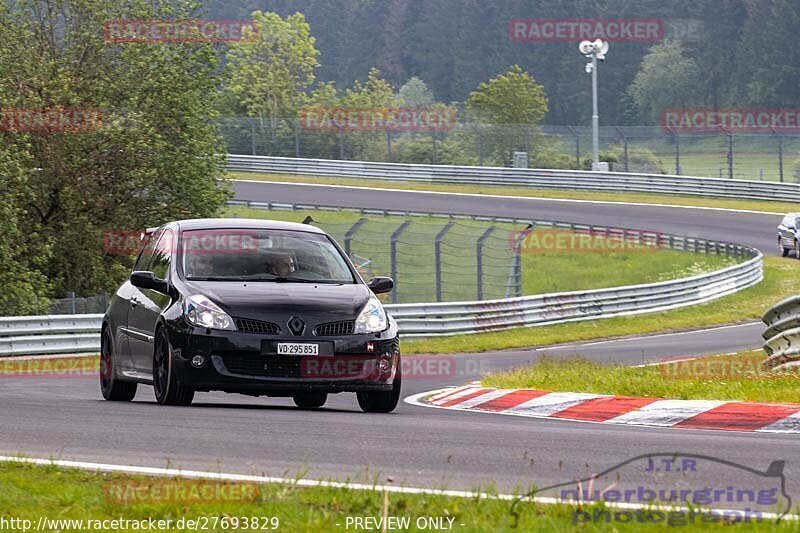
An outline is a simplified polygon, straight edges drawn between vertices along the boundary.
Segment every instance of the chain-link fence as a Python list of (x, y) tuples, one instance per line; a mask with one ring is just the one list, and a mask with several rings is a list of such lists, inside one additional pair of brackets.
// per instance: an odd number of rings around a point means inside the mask
[(417, 220), (412, 218), (388, 217), (384, 218), (360, 218), (355, 223), (323, 222), (314, 223), (334, 237), (345, 249), (365, 278), (390, 275), (395, 281), (395, 289), (389, 296), (391, 303), (402, 303), (481, 300), (518, 296), (522, 294), (522, 269), (519, 254), (513, 243), (515, 227), (509, 224), (480, 223), (463, 220), (428, 218)]
[(66, 298), (55, 299), (51, 300), (51, 308), (48, 314), (54, 315), (67, 314), (80, 314), (103, 313), (105, 312), (109, 302), (109, 295), (105, 293), (89, 297), (76, 297), (74, 293), (69, 293)]
[[(450, 131), (320, 131), (304, 129), (297, 120), (261, 121), (257, 118), (219, 118), (219, 124), (230, 153), (240, 154), (432, 164), (495, 166), (511, 166), (515, 152), (527, 152), (529, 166), (541, 168), (591, 169), (591, 128), (584, 126), (556, 126), (494, 125), (458, 122)], [(800, 182), (800, 134), (775, 130), (769, 133), (738, 133), (721, 131), (714, 133), (684, 133), (656, 127), (632, 126), (601, 126), (600, 131), (601, 156), (615, 171), (675, 174), (741, 179)]]

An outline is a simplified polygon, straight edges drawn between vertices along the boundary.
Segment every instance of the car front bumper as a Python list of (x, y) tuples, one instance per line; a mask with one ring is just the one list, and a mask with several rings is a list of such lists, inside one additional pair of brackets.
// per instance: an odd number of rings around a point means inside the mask
[[(338, 337), (279, 337), (232, 331), (221, 331), (189, 327), (172, 337), (173, 367), (178, 384), (200, 391), (223, 391), (255, 395), (286, 396), (305, 391), (337, 392), (387, 391), (392, 389), (400, 358), (399, 341), (395, 327), (379, 334), (361, 335), (349, 335)], [(320, 356), (278, 355), (273, 348), (278, 342), (320, 343)], [(204, 361), (202, 365), (193, 364), (192, 360), (198, 356)]]

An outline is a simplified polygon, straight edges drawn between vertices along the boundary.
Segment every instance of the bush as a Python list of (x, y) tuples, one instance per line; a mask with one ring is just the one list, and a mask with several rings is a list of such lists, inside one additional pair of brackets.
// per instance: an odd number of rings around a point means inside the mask
[[(393, 140), (392, 147), (394, 159), (398, 163), (421, 164), (434, 164), (434, 154), (433, 141), (429, 135), (410, 137)], [(478, 165), (478, 158), (465, 152), (460, 144), (448, 139), (444, 140), (436, 139), (436, 164), (447, 165)]]

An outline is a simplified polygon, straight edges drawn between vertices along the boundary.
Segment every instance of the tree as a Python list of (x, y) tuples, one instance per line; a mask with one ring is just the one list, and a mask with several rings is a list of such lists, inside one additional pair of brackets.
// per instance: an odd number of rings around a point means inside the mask
[[(181, 0), (154, 9), (148, 2), (104, 0), (21, 0), (0, 10), (0, 96), (4, 108), (33, 109), (97, 109), (101, 119), (92, 128), (35, 131), (5, 128), (0, 133), (0, 168), (13, 208), (0, 206), (14, 221), (11, 229), (11, 260), (22, 273), (32, 267), (48, 279), (57, 297), (71, 291), (83, 296), (114, 289), (130, 270), (130, 257), (104, 247), (104, 233), (135, 231), (173, 219), (215, 215), (228, 193), (218, 186), (223, 159), (214, 154), (225, 153), (213, 122), (219, 60), (211, 44), (109, 44), (97, 30), (107, 21), (122, 19), (191, 19), (193, 6)], [(21, 290), (47, 296), (50, 290), (33, 276), (29, 290), (20, 284)], [(3, 164), (3, 154), (12, 154), (14, 163)]]
[(305, 92), (315, 80), (314, 70), (319, 66), (317, 58), (320, 54), (315, 47), (315, 40), (310, 31), (310, 27), (300, 12), (282, 19), (277, 13), (256, 11), (252, 14), (257, 30), (257, 39), (253, 42), (244, 41), (233, 44), (228, 52), (229, 70), (228, 88), (247, 110), (248, 115), (259, 118), (262, 123), (269, 118), (272, 129), (276, 127), (278, 118), (296, 117), (300, 105), (304, 102)]
[(435, 101), (434, 95), (423, 80), (415, 76), (407, 81), (400, 89), (398, 93), (398, 98), (403, 106), (414, 107), (420, 108), (432, 105)]
[(472, 92), (466, 104), (473, 121), (489, 124), (482, 136), (482, 142), (495, 157), (494, 164), (504, 165), (510, 163), (514, 150), (534, 151), (536, 145), (544, 149), (544, 140), (540, 134), (537, 127), (547, 114), (547, 100), (544, 89), (529, 73), (523, 71), (518, 65), (514, 65), (508, 72), (478, 86), (477, 90)]
[(695, 61), (685, 56), (682, 44), (677, 41), (666, 41), (652, 47), (643, 60), (640, 68), (630, 88), (630, 93), (643, 118), (657, 124), (664, 109), (679, 107), (687, 107), (699, 104), (702, 100), (697, 81), (700, 77), (700, 71)]
[(471, 93), (466, 107), (480, 119), (495, 124), (517, 124), (534, 126), (539, 124), (544, 118), (547, 112), (547, 100), (544, 89), (529, 73), (525, 72), (518, 65), (514, 65), (508, 72), (478, 86), (477, 90)]

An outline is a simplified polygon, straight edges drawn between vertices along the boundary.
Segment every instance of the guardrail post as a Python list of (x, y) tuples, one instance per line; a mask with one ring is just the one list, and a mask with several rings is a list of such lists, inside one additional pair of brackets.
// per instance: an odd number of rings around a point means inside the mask
[(361, 218), (356, 222), (349, 228), (345, 234), (344, 239), (344, 243), (345, 253), (349, 256), (351, 256), (351, 242), (354, 235), (358, 230), (367, 220), (366, 218)]
[(487, 230), (484, 231), (482, 235), (478, 238), (476, 246), (477, 270), (477, 300), (483, 300), (484, 296), (483, 285), (483, 247), (486, 240), (496, 228), (494, 226), (490, 226)]
[(441, 256), (441, 241), (449, 230), (452, 228), (455, 223), (451, 221), (436, 235), (434, 243), (435, 265), (435, 279), (436, 301), (441, 303), (442, 299), (442, 279)]
[(397, 303), (398, 299), (399, 291), (397, 261), (397, 242), (403, 232), (412, 222), (407, 220), (402, 223), (392, 234), (390, 240), (390, 252), (391, 274), (392, 278), (394, 281), (394, 288), (391, 294), (392, 303)]

